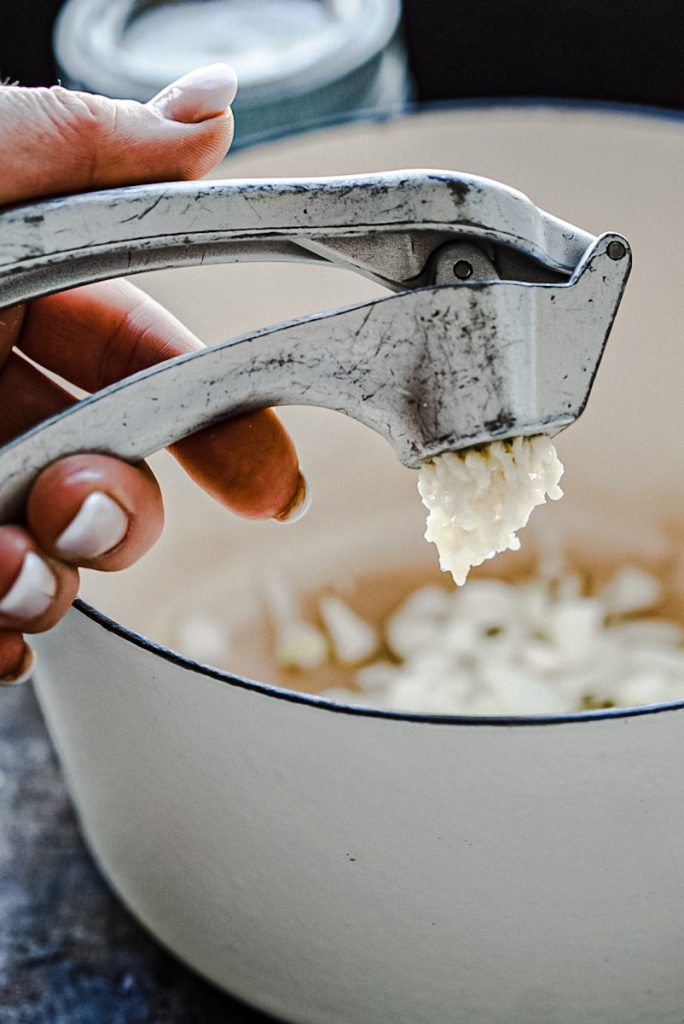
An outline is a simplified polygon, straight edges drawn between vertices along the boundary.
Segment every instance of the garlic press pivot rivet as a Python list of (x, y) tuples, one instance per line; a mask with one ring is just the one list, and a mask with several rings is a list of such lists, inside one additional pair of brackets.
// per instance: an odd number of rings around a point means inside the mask
[(459, 260), (454, 264), (453, 271), (455, 277), (460, 280), (466, 280), (472, 276), (473, 270), (472, 264), (471, 264), (466, 260)]
[(615, 261), (618, 261), (624, 258), (626, 251), (625, 246), (619, 241), (616, 240), (609, 243), (607, 247), (607, 253), (610, 258)]

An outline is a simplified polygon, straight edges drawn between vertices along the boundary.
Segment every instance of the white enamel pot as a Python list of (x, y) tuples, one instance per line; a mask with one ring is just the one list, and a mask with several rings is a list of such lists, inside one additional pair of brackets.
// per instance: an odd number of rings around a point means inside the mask
[[(547, 719), (442, 719), (353, 709), (203, 666), (139, 634), (173, 643), (172, 615), (219, 607), (228, 622), (248, 615), (258, 582), (275, 569), (301, 587), (400, 564), (423, 565), (435, 556), (423, 542), (413, 474), (397, 466), (389, 449), (361, 426), (315, 410), (287, 414), (317, 499), (309, 518), (292, 527), (233, 522), (162, 463), (170, 524), (159, 549), (129, 574), (86, 582), (88, 596), (108, 615), (81, 604), (39, 643), (38, 694), (92, 853), (121, 898), (162, 942), (216, 984), (286, 1021), (312, 1024), (676, 1024), (684, 1006), (684, 704)], [(613, 111), (515, 107), (445, 110), (379, 126), (354, 126), (239, 155), (228, 167), (238, 176), (338, 173), (406, 166), (456, 167), (521, 187), (539, 205), (591, 231), (620, 230), (634, 245), (634, 271), (586, 415), (558, 440), (566, 467), (565, 500), (539, 512), (537, 530), (579, 551), (656, 560), (672, 549), (684, 487), (684, 446), (680, 446), (680, 382), (684, 377), (680, 244), (684, 229), (680, 192), (684, 129), (680, 121)], [(167, 272), (143, 283), (209, 340), (258, 326), (255, 310), (265, 323), (363, 297), (372, 286), (327, 270), (239, 267)], [(219, 297), (203, 291), (220, 280)]]

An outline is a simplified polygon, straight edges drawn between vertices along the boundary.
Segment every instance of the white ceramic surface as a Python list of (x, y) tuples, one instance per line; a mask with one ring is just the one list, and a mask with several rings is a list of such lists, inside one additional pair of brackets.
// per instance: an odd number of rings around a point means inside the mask
[[(164, 943), (216, 983), (287, 1021), (311, 1024), (679, 1024), (684, 1004), (684, 812), (684, 708), (578, 717), (576, 721), (440, 722), (345, 710), (203, 670), (77, 609), (40, 644), (39, 695), (91, 848), (121, 897)], [(539, 205), (593, 232), (621, 230), (634, 246), (634, 270), (587, 412), (558, 442), (566, 467), (566, 499), (538, 512), (536, 531), (588, 552), (660, 556), (681, 514), (684, 474), (679, 395), (684, 368), (680, 247), (684, 224), (680, 197), (684, 123), (610, 113), (522, 107), (441, 112), (381, 126), (357, 126), (241, 154), (220, 171), (242, 176), (339, 173), (409, 166), (454, 167), (504, 181), (527, 192)], [(287, 410), (316, 499), (311, 515), (293, 527), (236, 522), (195, 492), (163, 458), (157, 462), (168, 489), (169, 528), (159, 548), (129, 574), (86, 581), (89, 594), (103, 609), (147, 635), (162, 636), (169, 608), (193, 610), (212, 600), (236, 623), (252, 613), (263, 576), (276, 570), (302, 586), (381, 566), (426, 564), (435, 555), (421, 540), (422, 519), (412, 472), (399, 467), (386, 444), (358, 425), (316, 410)], [(368, 282), (319, 268), (249, 267), (172, 271), (143, 282), (209, 341), (270, 322), (377, 294)]]

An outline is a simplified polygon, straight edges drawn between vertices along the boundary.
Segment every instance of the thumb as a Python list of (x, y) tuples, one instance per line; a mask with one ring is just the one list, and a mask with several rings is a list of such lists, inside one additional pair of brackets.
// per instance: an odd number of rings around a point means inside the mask
[(217, 64), (191, 72), (173, 83), (147, 104), (113, 99), (56, 86), (48, 89), (0, 86), (0, 137), (3, 153), (3, 172), (0, 182), (0, 204), (65, 193), (154, 181), (193, 179), (204, 175), (224, 156), (232, 141), (233, 121), (230, 105), (236, 93), (236, 77), (229, 65)]

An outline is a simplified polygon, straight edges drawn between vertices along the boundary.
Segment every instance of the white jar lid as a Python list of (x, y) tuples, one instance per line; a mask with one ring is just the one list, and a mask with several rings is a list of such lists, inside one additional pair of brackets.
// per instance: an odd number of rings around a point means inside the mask
[(230, 63), (239, 75), (239, 104), (243, 108), (310, 94), (354, 73), (383, 51), (396, 33), (400, 13), (400, 0), (67, 0), (55, 28), (55, 55), (69, 82), (109, 95), (146, 100), (169, 82), (195, 67), (220, 61)]

